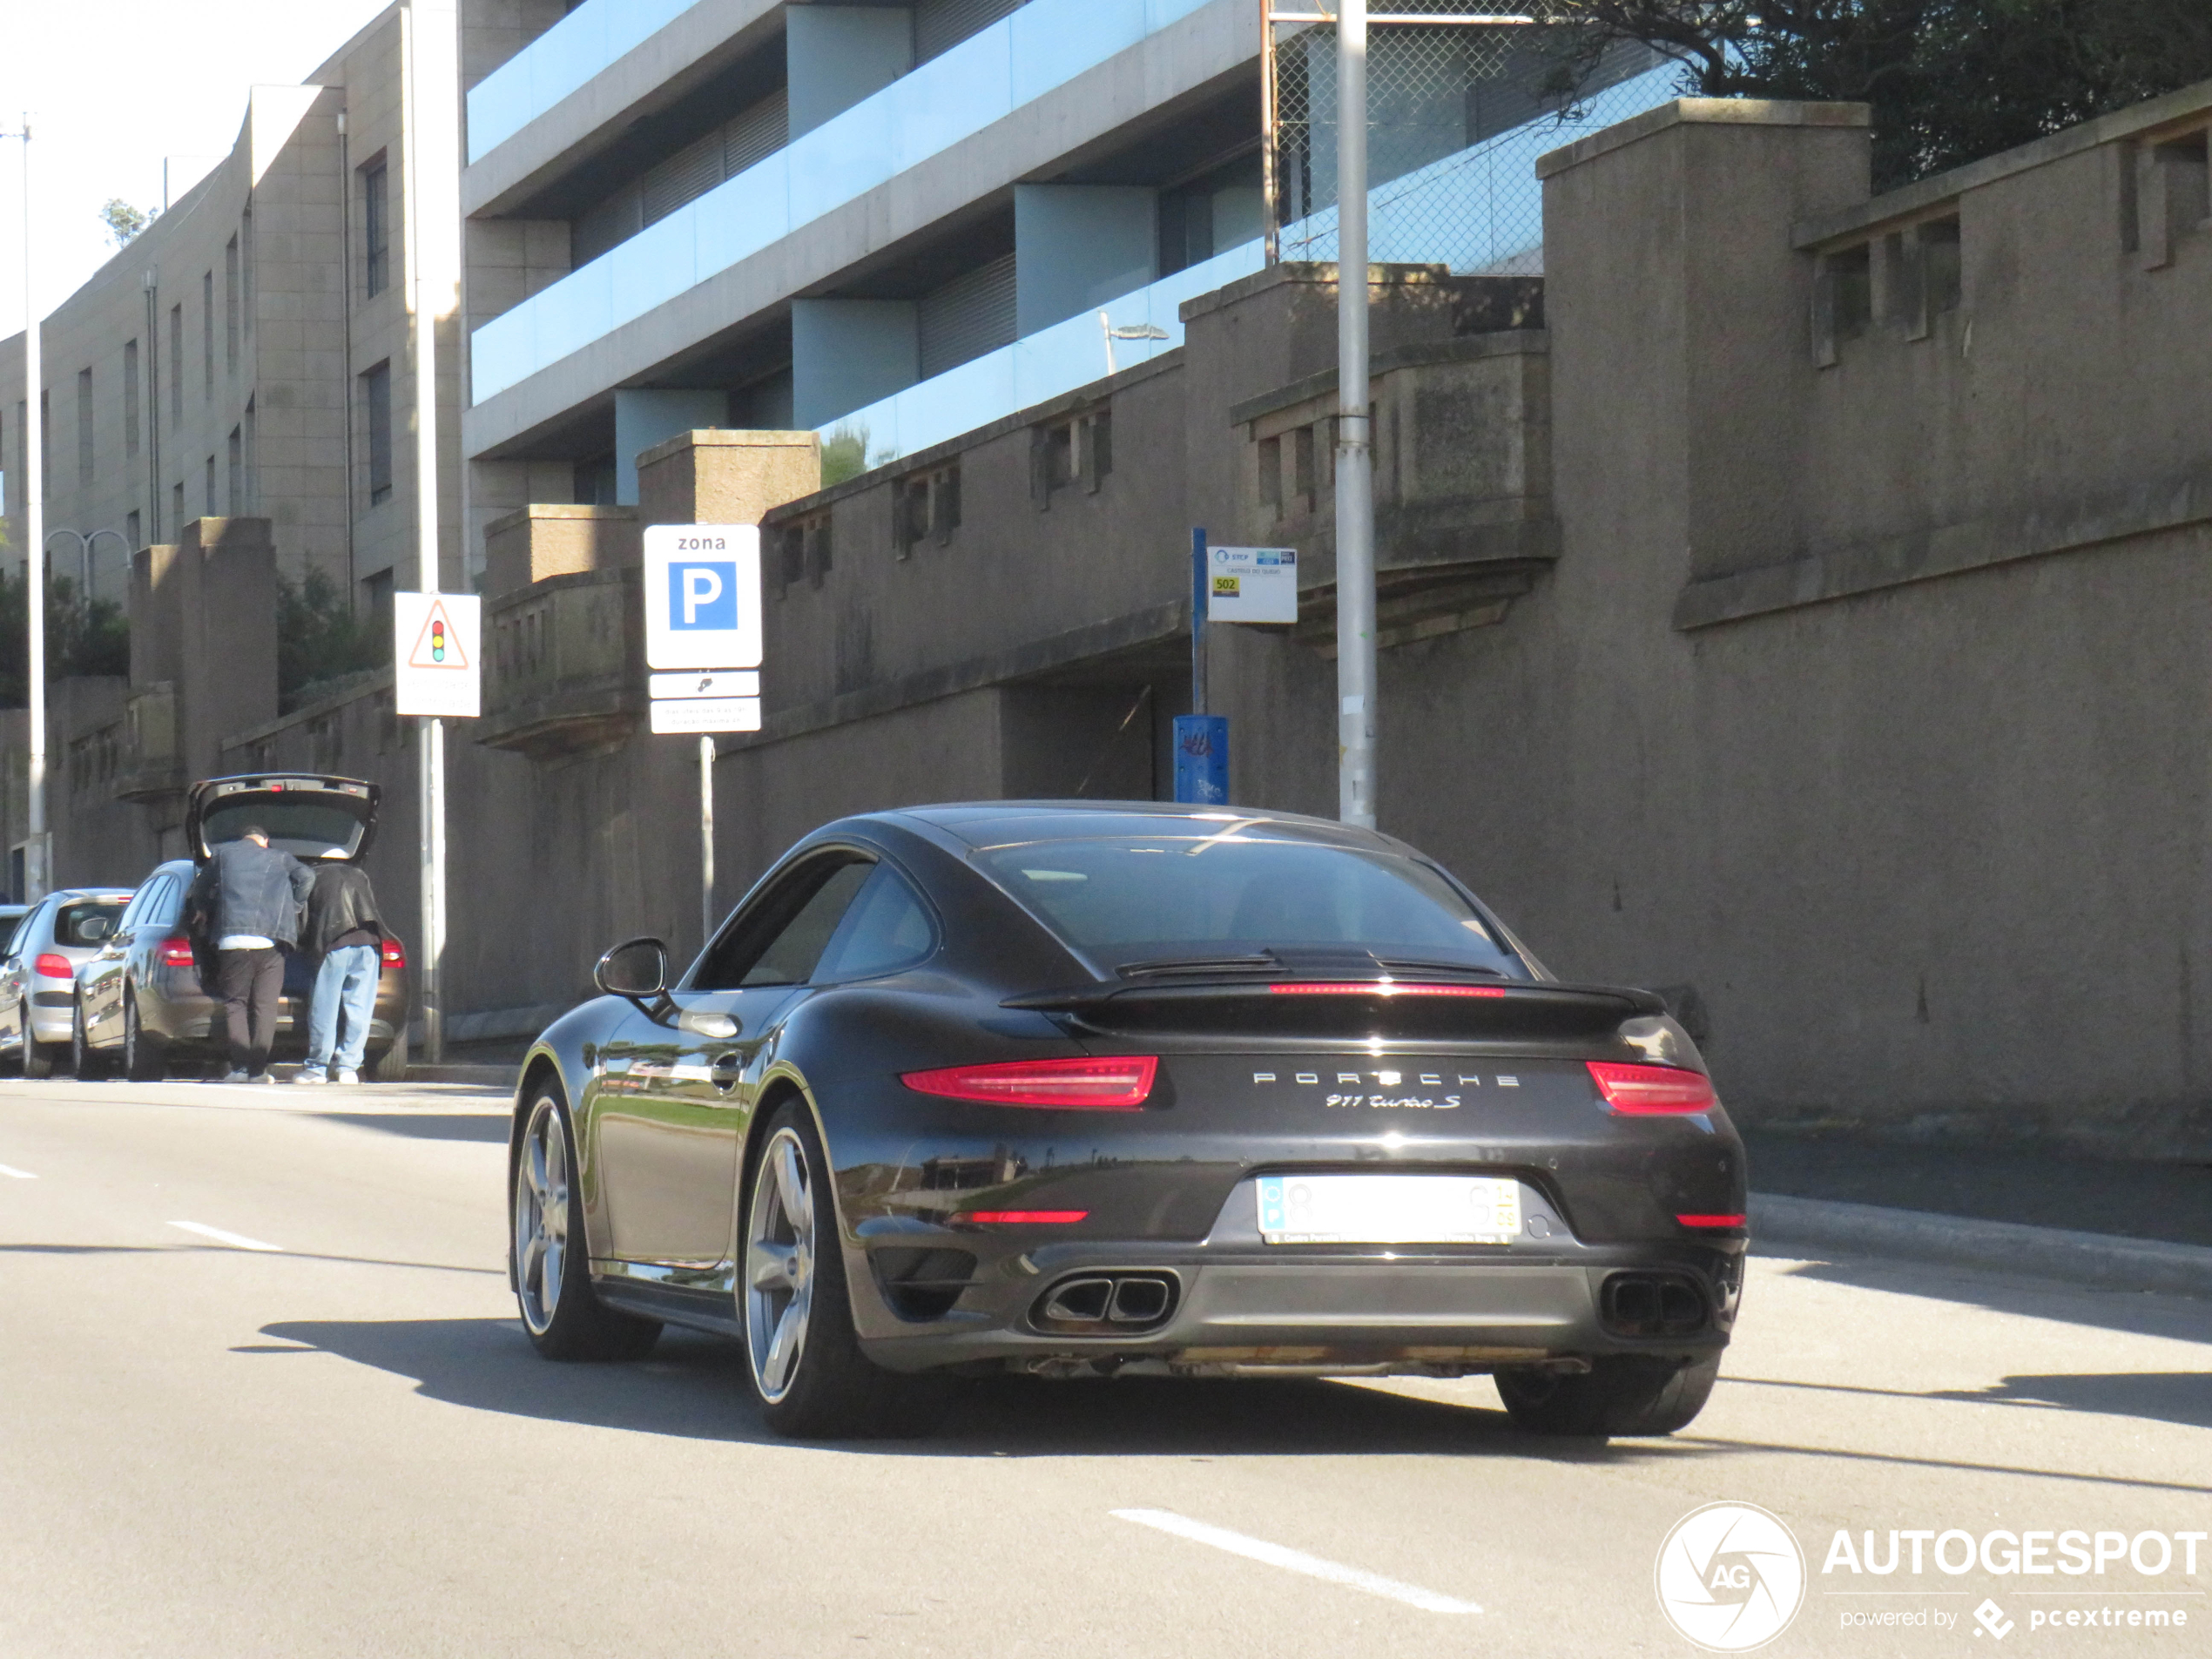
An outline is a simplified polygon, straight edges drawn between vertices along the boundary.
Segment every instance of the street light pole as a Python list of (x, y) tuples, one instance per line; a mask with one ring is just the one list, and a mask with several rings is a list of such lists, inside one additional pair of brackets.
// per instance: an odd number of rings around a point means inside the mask
[(1367, 189), (1367, 11), (1366, 0), (1341, 0), (1338, 24), (1339, 376), (1335, 494), (1340, 820), (1371, 829), (1375, 826), (1376, 687), (1376, 584), (1369, 400), (1369, 327)]
[(40, 321), (33, 291), (31, 122), (25, 111), (18, 136), (23, 145), (22, 168), (25, 395), (24, 479), (28, 717), (27, 819), (24, 901), (35, 903), (47, 890), (46, 714), (44, 602), (44, 540), (43, 487), (44, 452)]

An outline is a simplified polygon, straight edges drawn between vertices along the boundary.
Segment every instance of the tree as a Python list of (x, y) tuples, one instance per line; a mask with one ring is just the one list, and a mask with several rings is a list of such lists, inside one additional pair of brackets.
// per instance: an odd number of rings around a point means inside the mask
[[(129, 675), (129, 630), (122, 607), (111, 600), (94, 599), (88, 606), (78, 603), (71, 579), (57, 576), (50, 577), (44, 590), (46, 667), (49, 680), (79, 675)], [(20, 572), (0, 580), (0, 707), (21, 707), (28, 705), (26, 583)]]
[(317, 689), (346, 676), (390, 663), (393, 642), (388, 624), (380, 629), (374, 615), (357, 615), (337, 583), (320, 570), (310, 570), (298, 585), (279, 577), (277, 612), (278, 695), (280, 710), (287, 711), (311, 699)]
[(1549, 11), (1576, 30), (1559, 90), (1573, 91), (1609, 44), (1639, 41), (1683, 66), (1687, 89), (1704, 96), (1868, 103), (1872, 106), (1874, 186), (1884, 190), (2012, 147), (2212, 75), (2212, 4), (2206, 0), (1552, 0)]
[(118, 249), (126, 246), (150, 225), (157, 215), (156, 212), (138, 208), (120, 198), (112, 198), (99, 209), (99, 216)]

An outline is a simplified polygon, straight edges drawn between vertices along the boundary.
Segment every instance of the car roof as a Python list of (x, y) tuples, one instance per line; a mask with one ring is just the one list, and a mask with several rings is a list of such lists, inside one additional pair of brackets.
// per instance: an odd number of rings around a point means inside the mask
[(1070, 800), (1005, 800), (928, 805), (867, 815), (881, 821), (925, 825), (974, 849), (1054, 840), (1130, 836), (1208, 836), (1259, 826), (1303, 840), (1377, 850), (1403, 851), (1392, 837), (1316, 816), (1263, 809), (1150, 801)]
[(65, 900), (120, 899), (127, 900), (136, 890), (131, 887), (85, 887), (56, 890), (51, 896)]

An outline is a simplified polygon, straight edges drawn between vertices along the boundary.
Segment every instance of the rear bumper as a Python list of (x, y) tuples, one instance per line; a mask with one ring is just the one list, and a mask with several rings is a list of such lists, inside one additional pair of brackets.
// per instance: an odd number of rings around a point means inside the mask
[[(226, 1042), (222, 1004), (201, 995), (183, 997), (148, 998), (140, 1004), (145, 1029), (174, 1049), (215, 1050)], [(308, 998), (287, 995), (281, 1000), (272, 1055), (280, 1060), (295, 1060), (305, 1056), (307, 1043)], [(395, 1007), (380, 995), (370, 1022), (367, 1049), (377, 1054), (391, 1045), (405, 1021), (404, 1007)]]
[[(934, 1318), (903, 1318), (894, 1302), (902, 1298), (879, 1267), (847, 1256), (865, 1352), (878, 1363), (900, 1371), (981, 1363), (1062, 1375), (1134, 1369), (1197, 1375), (1261, 1372), (1465, 1374), (1504, 1366), (1633, 1352), (1692, 1356), (1725, 1347), (1740, 1295), (1743, 1240), (1718, 1244), (1589, 1248), (1553, 1241), (1542, 1251), (1499, 1250), (1482, 1256), (1323, 1252), (1245, 1245), (1051, 1246), (978, 1266), (951, 1306)], [(1057, 1288), (1089, 1275), (1157, 1274), (1173, 1285), (1173, 1311), (1153, 1329), (1074, 1334), (1041, 1316)], [(1605, 1317), (1607, 1280), (1623, 1273), (1694, 1285), (1705, 1307), (1696, 1329), (1665, 1335), (1629, 1335)], [(965, 1249), (957, 1236), (932, 1244)]]

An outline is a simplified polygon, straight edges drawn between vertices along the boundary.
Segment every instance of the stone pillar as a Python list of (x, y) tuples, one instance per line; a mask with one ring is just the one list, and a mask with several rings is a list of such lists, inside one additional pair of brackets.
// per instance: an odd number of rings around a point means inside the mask
[(701, 430), (682, 433), (639, 454), (640, 523), (758, 523), (769, 509), (820, 489), (820, 442), (813, 431)]

